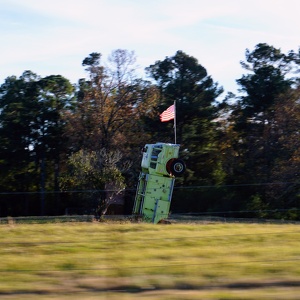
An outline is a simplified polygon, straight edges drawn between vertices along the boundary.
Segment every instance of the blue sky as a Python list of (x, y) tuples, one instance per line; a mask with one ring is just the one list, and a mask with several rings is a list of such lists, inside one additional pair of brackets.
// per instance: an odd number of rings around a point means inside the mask
[(176, 0), (12, 0), (0, 0), (0, 35), (1, 39), (0, 56), (0, 85), (5, 78), (12, 75), (20, 76), (24, 70), (30, 70), (42, 76), (57, 74), (63, 75), (73, 83), (86, 75), (80, 63), (92, 52), (100, 52), (105, 60), (114, 49), (133, 50), (136, 54), (139, 74), (144, 74), (144, 68), (168, 56), (173, 56), (178, 49), (197, 59), (207, 70), (210, 76), (228, 91), (236, 93), (237, 89), (235, 81), (247, 72), (240, 67), (239, 61), (244, 60), (246, 47), (251, 50), (260, 42), (267, 43), (281, 49), (285, 52), (289, 50), (297, 51), (300, 45), (300, 0), (294, 0)]

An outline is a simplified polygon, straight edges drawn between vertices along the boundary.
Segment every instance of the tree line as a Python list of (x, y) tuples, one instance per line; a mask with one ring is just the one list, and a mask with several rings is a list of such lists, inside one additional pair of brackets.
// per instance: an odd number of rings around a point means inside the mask
[[(174, 55), (155, 62), (145, 69), (148, 81), (138, 76), (134, 52), (120, 49), (113, 51), (105, 62), (98, 52), (90, 53), (82, 62), (88, 76), (74, 84), (59, 74), (43, 77), (26, 70), (20, 77), (8, 76), (0, 88), (0, 216), (41, 214), (46, 215), (64, 214), (67, 207), (90, 209), (99, 214), (106, 213), (111, 199), (122, 191), (130, 211), (134, 194), (125, 192), (134, 190), (138, 180), (141, 157), (140, 149), (147, 143), (174, 142), (173, 122), (160, 123), (159, 114), (176, 101), (177, 112), (177, 141), (181, 146), (180, 156), (186, 161), (187, 171), (176, 182), (173, 211), (184, 212), (251, 211), (254, 217), (272, 217), (294, 219), (300, 219), (299, 183), (300, 155), (299, 139), (300, 109), (300, 50), (286, 53), (268, 44), (260, 43), (252, 50), (246, 49), (244, 61), (240, 62), (245, 74), (236, 80), (240, 88), (238, 96), (231, 93), (224, 95), (223, 89), (207, 72), (197, 59), (181, 51), (177, 51)], [(207, 187), (200, 190), (196, 187)]]

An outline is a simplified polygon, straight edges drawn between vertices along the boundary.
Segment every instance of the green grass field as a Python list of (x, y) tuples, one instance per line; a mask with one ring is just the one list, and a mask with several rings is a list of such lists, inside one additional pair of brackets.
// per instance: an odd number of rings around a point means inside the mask
[(201, 223), (161, 225), (124, 223), (120, 224), (111, 222), (103, 223), (88, 223), (36, 224), (12, 224), (0, 225), (0, 299), (7, 299), (223, 299), (300, 299), (300, 225), (290, 224), (265, 224)]

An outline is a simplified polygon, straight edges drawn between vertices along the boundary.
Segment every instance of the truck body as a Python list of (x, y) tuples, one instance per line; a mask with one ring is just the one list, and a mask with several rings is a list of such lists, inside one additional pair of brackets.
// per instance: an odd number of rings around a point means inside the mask
[(133, 210), (133, 214), (140, 217), (146, 222), (158, 223), (160, 221), (168, 217), (170, 208), (173, 190), (176, 176), (180, 176), (185, 170), (185, 165), (183, 161), (178, 158), (180, 145), (176, 144), (162, 143), (157, 143), (155, 144), (146, 144), (142, 151), (141, 172), (139, 176), (139, 180), (136, 192)]

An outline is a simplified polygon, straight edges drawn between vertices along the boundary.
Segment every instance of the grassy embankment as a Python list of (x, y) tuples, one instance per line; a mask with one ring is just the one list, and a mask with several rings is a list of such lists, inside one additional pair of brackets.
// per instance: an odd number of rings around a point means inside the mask
[(300, 291), (300, 234), (299, 225), (288, 224), (284, 225), (266, 224), (174, 224), (170, 225), (95, 223), (65, 223), (61, 224), (20, 224), (0, 225), (0, 299), (7, 299), (299, 299)]

